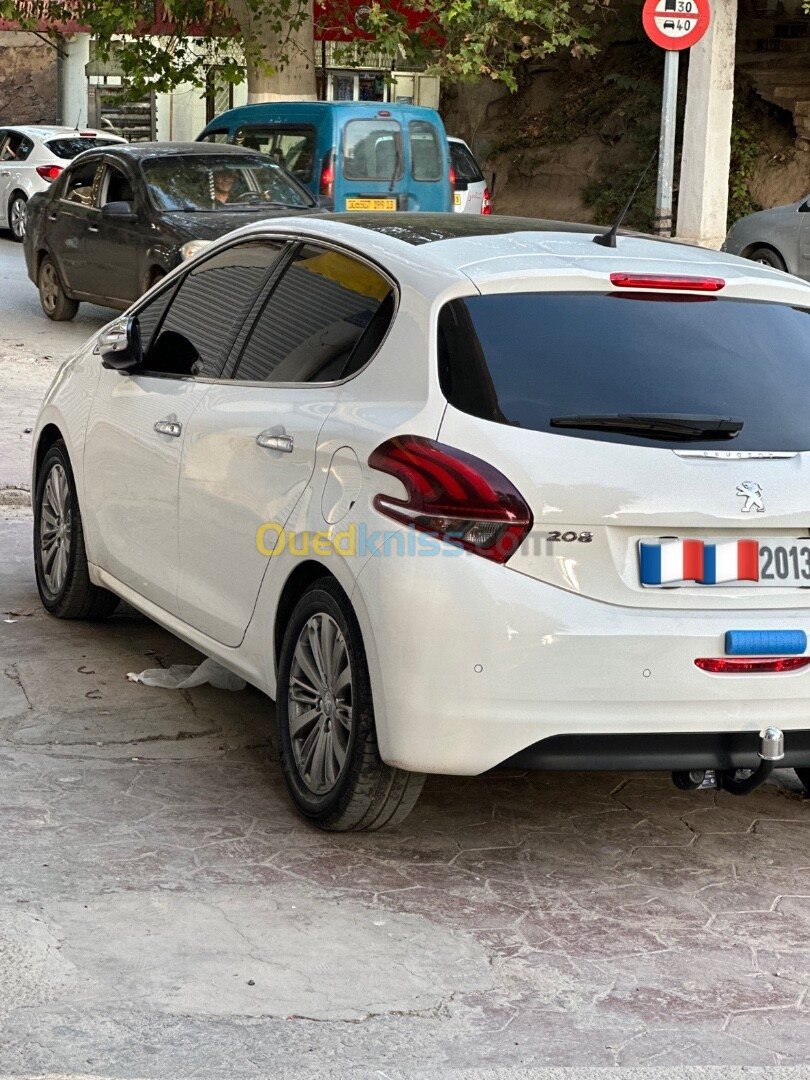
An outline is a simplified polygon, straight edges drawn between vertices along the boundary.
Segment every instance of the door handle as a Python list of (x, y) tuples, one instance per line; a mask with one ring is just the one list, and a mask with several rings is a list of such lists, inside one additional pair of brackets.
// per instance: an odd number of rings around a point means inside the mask
[(9, 171), (5, 171), (1, 173), (0, 172), (0, 176), (6, 177), (10, 176), (10, 172)]
[(179, 422), (170, 420), (159, 420), (154, 425), (154, 430), (159, 433), (174, 437), (180, 437), (182, 430), (182, 426)]
[(256, 441), (259, 446), (264, 448), (277, 450), (286, 453), (292, 453), (294, 446), (294, 440), (292, 436), (286, 435), (279, 435), (268, 432), (264, 432), (258, 435)]
[(92, 233), (98, 233), (100, 229), (96, 226), (92, 226), (92, 225), (88, 227), (88, 231)]

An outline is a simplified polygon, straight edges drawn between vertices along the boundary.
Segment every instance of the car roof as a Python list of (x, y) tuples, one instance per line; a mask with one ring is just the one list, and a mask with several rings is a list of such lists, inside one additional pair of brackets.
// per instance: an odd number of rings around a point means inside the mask
[(43, 140), (71, 137), (80, 137), (85, 132), (91, 132), (95, 135), (120, 141), (125, 143), (126, 140), (112, 132), (96, 129), (88, 126), (81, 129), (57, 125), (18, 125), (12, 124), (4, 125), (0, 124), (0, 130), (10, 130)]
[[(231, 144), (218, 144), (194, 142), (139, 142), (100, 148), (102, 152), (115, 154), (119, 156), (139, 160), (162, 157), (193, 156), (201, 157), (210, 156), (263, 156), (260, 151)], [(91, 147), (83, 156), (93, 152)]]
[[(453, 279), (465, 278), (482, 291), (536, 287), (540, 278), (553, 280), (560, 289), (604, 287), (606, 275), (612, 272), (722, 276), (727, 284), (726, 294), (810, 305), (810, 284), (785, 274), (726, 253), (668, 239), (620, 231), (615, 249), (594, 244), (594, 236), (608, 232), (605, 226), (496, 215), (489, 216), (407, 212), (378, 214), (342, 213), (316, 218), (290, 218), (272, 222), (272, 230), (346, 244), (376, 260), (421, 291), (438, 293)], [(266, 232), (270, 222), (246, 226), (239, 234)], [(418, 261), (414, 257), (414, 248), (419, 248)]]

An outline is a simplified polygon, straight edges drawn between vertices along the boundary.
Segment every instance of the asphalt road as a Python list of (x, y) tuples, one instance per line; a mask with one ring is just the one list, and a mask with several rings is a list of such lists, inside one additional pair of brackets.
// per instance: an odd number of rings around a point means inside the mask
[[(443, 1078), (502, 1080), (699, 1080), (805, 1076), (810, 1055), (810, 806), (790, 771), (749, 797), (676, 790), (665, 775), (497, 774), (471, 779), (432, 777), (412, 817), (390, 833), (339, 836), (317, 832), (296, 817), (284, 792), (273, 743), (273, 705), (257, 691), (165, 691), (127, 682), (125, 673), (196, 659), (184, 645), (127, 608), (103, 624), (61, 622), (44, 615), (31, 573), (31, 511), (12, 501), (22, 488), (6, 487), (0, 509), (0, 1075), (233, 1080), (258, 1077)], [(63, 357), (112, 313), (88, 309), (74, 325), (51, 325), (39, 311), (35, 289), (23, 276), (20, 249), (0, 239), (0, 433), (0, 460), (12, 485), (26, 482), (29, 427), (45, 383)]]

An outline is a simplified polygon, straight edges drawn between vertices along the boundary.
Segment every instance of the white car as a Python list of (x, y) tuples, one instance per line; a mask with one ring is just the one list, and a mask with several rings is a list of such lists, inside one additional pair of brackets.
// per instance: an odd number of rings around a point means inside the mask
[(79, 129), (50, 125), (0, 126), (0, 228), (9, 228), (14, 240), (22, 241), (25, 231), (25, 212), (28, 199), (37, 192), (45, 190), (73, 158), (85, 149), (127, 141), (117, 135), (94, 129)]
[(615, 249), (594, 244), (594, 228), (503, 217), (350, 214), (269, 221), (231, 233), (165, 278), (62, 368), (43, 403), (34, 434), (33, 481), (35, 574), (44, 607), (61, 618), (103, 618), (124, 600), (275, 699), (280, 757), (289, 792), (301, 813), (326, 829), (371, 829), (403, 820), (419, 794), (425, 773), (478, 774), (496, 767), (673, 771), (680, 786), (750, 790), (780, 761), (810, 784), (810, 521), (810, 285), (735, 257), (647, 238), (620, 236)]
[(461, 139), (454, 137), (448, 137), (454, 186), (454, 211), (458, 213), (491, 215), (491, 203), (490, 192), (480, 167), (468, 145)]

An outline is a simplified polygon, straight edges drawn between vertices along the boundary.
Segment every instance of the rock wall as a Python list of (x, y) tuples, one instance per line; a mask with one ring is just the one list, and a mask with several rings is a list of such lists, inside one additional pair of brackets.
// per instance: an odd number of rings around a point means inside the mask
[(14, 123), (52, 123), (56, 118), (57, 86), (56, 75), (56, 49), (32, 33), (12, 31), (0, 31), (0, 125)]

